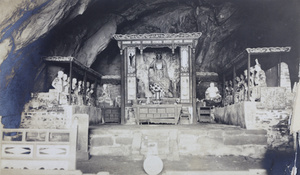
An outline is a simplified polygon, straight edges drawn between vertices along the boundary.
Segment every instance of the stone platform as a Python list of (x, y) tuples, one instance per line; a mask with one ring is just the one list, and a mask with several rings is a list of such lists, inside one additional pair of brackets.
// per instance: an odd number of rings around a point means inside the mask
[(216, 124), (196, 124), (194, 125), (126, 125), (108, 125), (90, 126), (90, 154), (93, 156), (123, 156), (132, 158), (134, 160), (143, 160), (150, 151), (156, 150), (156, 153), (164, 160), (180, 160), (180, 156), (245, 156), (255, 158), (263, 158), (267, 150), (267, 132), (264, 130), (248, 130), (235, 126)]

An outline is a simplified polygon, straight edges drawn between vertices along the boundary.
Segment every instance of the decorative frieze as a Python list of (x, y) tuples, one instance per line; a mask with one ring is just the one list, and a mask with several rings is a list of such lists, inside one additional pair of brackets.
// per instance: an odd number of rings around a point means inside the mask
[(292, 47), (264, 47), (260, 48), (247, 48), (246, 51), (251, 54), (262, 53), (275, 53), (286, 52), (290, 52), (291, 48)]
[(115, 34), (114, 37), (117, 40), (135, 40), (140, 39), (138, 40), (151, 39), (175, 39), (182, 38), (184, 39), (189, 38), (193, 39), (198, 38), (203, 34), (200, 32), (195, 32), (191, 33), (158, 33), (140, 34)]

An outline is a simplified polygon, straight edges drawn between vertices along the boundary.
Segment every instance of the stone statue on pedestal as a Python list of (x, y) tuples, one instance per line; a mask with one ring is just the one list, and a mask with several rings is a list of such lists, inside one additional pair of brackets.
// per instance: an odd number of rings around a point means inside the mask
[(90, 90), (87, 92), (87, 98), (88, 96), (87, 101), (87, 105), (90, 106), (95, 106), (94, 98), (93, 94), (94, 95), (95, 84), (91, 84)]
[(65, 93), (69, 93), (69, 86), (70, 78), (66, 75), (68, 74), (64, 74), (62, 79), (63, 79), (62, 83), (63, 81), (63, 92)]
[(160, 97), (173, 97), (172, 93), (170, 91), (170, 80), (168, 74), (166, 61), (162, 59), (162, 55), (161, 54), (157, 54), (156, 57), (156, 59), (150, 64), (148, 72), (149, 78), (150, 89), (152, 92), (153, 93), (157, 92), (159, 88), (160, 93)]
[(63, 89), (61, 90), (63, 90), (61, 94), (60, 93), (60, 97), (59, 104), (60, 104), (64, 105), (68, 103), (69, 87), (69, 79), (67, 75), (68, 74), (63, 74), (62, 83)]
[(239, 88), (240, 83), (240, 79), (241, 78), (237, 77), (235, 79), (236, 82), (234, 90), (235, 90), (234, 97), (234, 103), (236, 103), (240, 101), (239, 99), (239, 95), (240, 89), (239, 90), (240, 86)]
[(128, 112), (126, 120), (126, 124), (129, 125), (135, 125), (136, 123), (136, 121), (135, 112), (133, 108), (129, 108), (127, 112)]
[(211, 82), (210, 85), (210, 87), (208, 87), (205, 93), (205, 100), (209, 102), (210, 101), (212, 101), (214, 103), (220, 103), (221, 101), (221, 96), (217, 87), (216, 88), (213, 82)]
[(74, 78), (72, 80), (72, 87), (71, 85), (72, 93), (72, 99), (71, 97), (72, 103), (73, 105), (77, 105), (78, 103), (77, 98), (78, 100), (78, 92), (77, 88), (78, 90), (77, 84), (77, 80), (78, 79)]
[(58, 74), (56, 78), (52, 81), (52, 85), (57, 92), (62, 92), (63, 90), (63, 81), (62, 79), (64, 74), (63, 71), (58, 71)]
[(255, 59), (256, 63), (255, 68), (254, 66), (255, 71), (255, 75), (254, 80), (255, 86), (264, 87), (266, 87), (267, 86), (266, 81), (266, 77), (265, 73), (261, 68), (260, 64), (259, 64), (257, 59)]
[(76, 89), (75, 94), (77, 94), (77, 97), (78, 105), (83, 105), (83, 98), (82, 93), (83, 95), (82, 81), (80, 81), (82, 80), (78, 81), (77, 91)]
[(240, 81), (238, 87), (239, 85), (239, 101), (244, 101), (245, 99), (245, 85), (246, 87), (244, 76), (242, 73), (240, 76)]
[(265, 72), (261, 69), (261, 65), (259, 64), (258, 59), (255, 59), (256, 65), (254, 67), (254, 74), (253, 72), (254, 80), (254, 87), (252, 88), (251, 95), (251, 100), (254, 101), (259, 101), (261, 96), (261, 88), (259, 87), (267, 87), (266, 81), (266, 77)]
[(112, 101), (110, 93), (109, 91), (108, 86), (107, 84), (103, 84), (103, 86), (102, 93), (100, 97), (98, 97), (98, 101), (100, 105), (100, 106), (104, 107), (109, 106), (113, 106), (113, 99)]

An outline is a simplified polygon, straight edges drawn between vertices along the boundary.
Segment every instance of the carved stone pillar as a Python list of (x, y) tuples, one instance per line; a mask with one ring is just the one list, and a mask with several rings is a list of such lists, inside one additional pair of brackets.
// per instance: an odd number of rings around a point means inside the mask
[(126, 58), (127, 64), (127, 75), (126, 73), (127, 79), (127, 101), (136, 100), (137, 89), (136, 84), (136, 51), (135, 47), (128, 47), (127, 50), (127, 54)]
[(181, 89), (180, 94), (181, 102), (184, 103), (189, 103), (190, 101), (190, 82), (189, 65), (189, 53), (188, 46), (184, 46), (180, 47), (180, 63), (181, 63), (180, 67), (181, 71), (180, 76), (180, 83)]

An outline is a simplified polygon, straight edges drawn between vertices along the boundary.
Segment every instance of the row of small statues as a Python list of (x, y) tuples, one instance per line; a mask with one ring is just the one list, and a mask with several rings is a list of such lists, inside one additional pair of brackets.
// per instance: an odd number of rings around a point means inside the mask
[[(228, 81), (225, 82), (225, 86), (224, 103), (225, 106), (228, 105), (238, 102), (247, 100), (247, 95), (249, 90), (250, 92), (250, 101), (254, 101), (259, 100), (260, 96), (260, 93), (259, 88), (254, 88), (257, 87), (265, 87), (267, 86), (266, 81), (266, 77), (265, 73), (261, 68), (260, 64), (259, 64), (257, 59), (255, 60), (256, 64), (254, 67), (250, 67), (249, 85), (248, 87), (248, 83), (247, 70), (244, 70), (244, 74), (240, 74), (242, 75), (236, 77), (234, 81), (235, 81), (235, 87), (234, 89), (232, 80)], [(234, 93), (234, 98), (233, 96)]]
[[(54, 91), (59, 92), (58, 100), (59, 104), (67, 104), (71, 102), (72, 105), (79, 105), (96, 106), (100, 106), (101, 103), (106, 103), (110, 106), (114, 105), (113, 102), (115, 101), (111, 99), (111, 98), (107, 84), (104, 84), (102, 89), (102, 94), (97, 97), (96, 88), (98, 89), (95, 84), (95, 83), (86, 82), (86, 84), (85, 85), (83, 81), (79, 81), (75, 78), (72, 78), (72, 84), (70, 89), (70, 77), (67, 76), (63, 71), (59, 71), (57, 76), (52, 82), (52, 86), (54, 87)], [(118, 98), (115, 105), (120, 106), (120, 98)], [(71, 95), (69, 98), (70, 91), (71, 89)]]
[[(95, 84), (90, 84), (90, 82), (86, 82), (86, 88), (84, 88), (85, 84), (81, 80), (77, 82), (77, 78), (72, 78), (72, 84), (70, 89), (70, 77), (69, 77), (62, 71), (58, 71), (58, 75), (57, 76), (52, 82), (52, 86), (54, 87), (55, 91), (60, 93), (59, 97), (59, 104), (67, 104), (71, 100), (71, 104), (82, 105), (95, 106), (95, 93), (94, 95), (95, 88)], [(70, 91), (71, 89), (71, 97), (69, 97)]]

